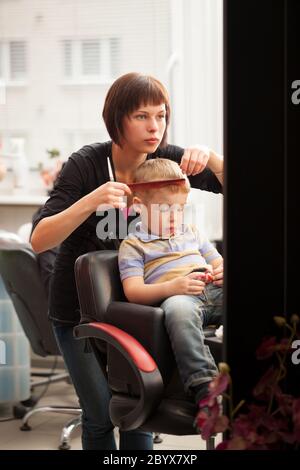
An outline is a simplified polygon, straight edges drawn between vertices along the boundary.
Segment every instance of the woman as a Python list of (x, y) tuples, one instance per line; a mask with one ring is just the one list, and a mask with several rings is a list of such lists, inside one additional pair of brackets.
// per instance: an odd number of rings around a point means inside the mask
[[(61, 244), (60, 251), (56, 259), (54, 273), (51, 280), (49, 317), (53, 323), (55, 335), (78, 396), (82, 410), (82, 441), (83, 449), (115, 449), (113, 426), (109, 417), (108, 408), (110, 394), (107, 383), (97, 362), (92, 353), (84, 353), (84, 342), (73, 340), (73, 327), (81, 320), (74, 276), (74, 264), (77, 257), (85, 253), (99, 249), (115, 249), (117, 240), (110, 238), (100, 240), (96, 234), (96, 226), (101, 218), (95, 214), (98, 206), (108, 205), (117, 209), (125, 208), (124, 196), (130, 197), (130, 190), (126, 183), (131, 183), (134, 170), (146, 159), (162, 156), (179, 162), (183, 171), (189, 176), (192, 187), (215, 192), (221, 192), (223, 164), (221, 158), (213, 152), (204, 152), (196, 148), (184, 151), (178, 147), (166, 145), (167, 132), (170, 116), (170, 110), (167, 92), (162, 84), (152, 77), (130, 72), (116, 80), (108, 91), (103, 110), (103, 118), (112, 141), (85, 146), (71, 156), (65, 165), (43, 210), (35, 221), (31, 241), (34, 250), (39, 253)], [(120, 432), (120, 449), (152, 449), (152, 434), (140, 431)], [(107, 157), (109, 158), (113, 173), (114, 182), (110, 180)], [(127, 217), (128, 225), (134, 217)], [(118, 238), (118, 225), (115, 234)]]

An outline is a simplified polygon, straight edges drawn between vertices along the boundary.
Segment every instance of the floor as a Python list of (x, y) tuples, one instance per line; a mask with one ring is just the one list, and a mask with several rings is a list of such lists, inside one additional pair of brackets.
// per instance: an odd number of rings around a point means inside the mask
[[(26, 432), (19, 430), (21, 421), (17, 420), (2, 422), (1, 421), (11, 410), (7, 408), (2, 410), (2, 417), (0, 414), (0, 450), (46, 450), (57, 449), (59, 444), (60, 435), (63, 425), (73, 417), (65, 414), (42, 413), (34, 415), (30, 422), (32, 430)], [(47, 405), (56, 404), (68, 406), (77, 405), (76, 398), (72, 385), (65, 382), (59, 382), (61, 383), (51, 384), (46, 393), (40, 401), (38, 405)], [(163, 443), (154, 445), (154, 450), (198, 450), (205, 449), (205, 443), (199, 435), (188, 436), (160, 435), (163, 439)], [(74, 431), (71, 441), (71, 449), (81, 449), (80, 427)], [(43, 387), (37, 387), (35, 394), (39, 394), (43, 391)], [(116, 437), (118, 440), (118, 435), (116, 430)]]

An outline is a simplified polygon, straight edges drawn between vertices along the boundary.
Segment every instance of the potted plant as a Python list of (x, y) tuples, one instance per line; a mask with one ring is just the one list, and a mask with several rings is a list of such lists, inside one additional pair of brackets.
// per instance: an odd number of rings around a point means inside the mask
[(59, 157), (60, 155), (60, 151), (56, 148), (55, 148), (48, 150), (48, 149), (46, 150), (48, 154), (50, 159), (54, 159)]
[[(288, 377), (289, 360), (295, 364), (297, 351), (292, 351), (300, 345), (298, 329), (299, 319), (298, 315), (292, 315), (289, 324), (284, 317), (278, 316), (274, 317), (275, 322), (282, 332), (281, 338), (274, 336), (265, 338), (256, 353), (257, 360), (268, 360), (268, 367), (252, 391), (253, 402), (247, 404), (244, 399), (234, 407), (232, 393), (232, 384), (229, 367), (226, 363), (219, 364), (220, 374), (209, 384), (209, 395), (198, 404), (200, 408), (196, 418), (196, 423), (203, 439), (208, 439), (217, 433), (225, 432), (225, 439), (218, 445), (216, 449), (225, 450), (295, 450), (300, 448), (300, 398), (284, 390), (285, 381)], [(224, 400), (228, 400), (228, 415), (221, 414), (218, 399), (221, 394)]]
[(56, 148), (51, 149), (47, 149), (46, 152), (48, 153), (50, 162), (49, 165), (45, 166), (41, 163), (39, 165), (39, 169), (44, 185), (46, 188), (48, 193), (50, 193), (53, 187), (54, 182), (56, 179), (60, 171), (62, 166), (62, 162), (60, 158), (60, 151)]

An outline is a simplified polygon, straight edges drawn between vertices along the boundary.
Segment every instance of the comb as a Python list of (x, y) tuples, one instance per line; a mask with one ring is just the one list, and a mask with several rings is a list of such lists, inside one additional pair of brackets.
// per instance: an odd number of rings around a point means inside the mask
[(162, 187), (170, 185), (177, 184), (179, 185), (185, 182), (187, 180), (184, 178), (178, 178), (176, 179), (160, 180), (152, 181), (137, 183), (133, 183), (127, 184), (128, 187), (133, 190), (138, 189), (149, 189)]

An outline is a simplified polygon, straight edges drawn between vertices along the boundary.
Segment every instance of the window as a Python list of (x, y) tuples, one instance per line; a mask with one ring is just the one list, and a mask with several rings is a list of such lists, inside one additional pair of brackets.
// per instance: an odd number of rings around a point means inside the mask
[(118, 38), (104, 38), (100, 39), (70, 40), (63, 40), (63, 72), (65, 79), (72, 81), (85, 83), (102, 80), (103, 81), (109, 81), (118, 75), (119, 71), (120, 42)]
[(10, 77), (12, 80), (16, 80), (25, 78), (26, 74), (26, 46), (24, 42), (18, 41), (14, 41), (9, 43), (10, 61)]
[(64, 51), (63, 49), (64, 55), (64, 76), (67, 77), (71, 77), (72, 75), (72, 60), (73, 62), (72, 53), (72, 42), (67, 40), (65, 41), (64, 42)]
[(12, 168), (14, 164), (15, 158), (18, 154), (25, 155), (26, 159), (28, 157), (29, 147), (28, 134), (24, 131), (17, 132), (15, 131), (5, 131), (0, 133), (0, 153), (5, 159), (6, 164), (8, 168)]
[(4, 78), (4, 74), (3, 59), (3, 45), (0, 41), (0, 79), (3, 79)]
[(82, 51), (82, 74), (86, 76), (96, 76), (100, 75), (100, 41), (83, 41), (81, 45)]
[(4, 42), (0, 42), (0, 77), (5, 81), (14, 83), (24, 81), (27, 75), (27, 47), (26, 42), (17, 40), (16, 41)]
[(76, 151), (88, 143), (92, 143), (103, 142), (110, 139), (106, 130), (104, 126), (94, 129), (88, 129), (84, 130), (80, 129), (73, 129), (65, 130), (62, 134), (61, 146), (62, 154), (67, 158), (75, 151)]

